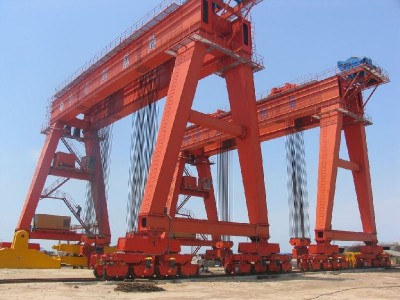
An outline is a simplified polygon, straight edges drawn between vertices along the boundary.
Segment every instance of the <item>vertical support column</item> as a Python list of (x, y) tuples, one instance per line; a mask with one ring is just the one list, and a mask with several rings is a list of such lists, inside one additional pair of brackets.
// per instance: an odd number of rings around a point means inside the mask
[(100, 141), (98, 135), (98, 131), (91, 131), (89, 130), (84, 132), (86, 154), (94, 159), (94, 169), (91, 174), (91, 186), (94, 205), (95, 210), (96, 214), (96, 218), (98, 225), (99, 234), (104, 235), (109, 243), (111, 234), (109, 222), (104, 179), (100, 147)]
[(152, 160), (140, 213), (139, 222), (139, 228), (144, 227), (151, 228), (152, 224), (146, 224), (146, 215), (163, 216), (165, 208), (182, 142), (198, 82), (205, 55), (205, 45), (194, 42), (178, 52), (169, 88), (160, 128)]
[(320, 133), (320, 148), (319, 159), (318, 182), (316, 217), (316, 224), (315, 228), (317, 241), (323, 241), (323, 230), (331, 230), (332, 213), (333, 207), (338, 164), (342, 125), (343, 118), (341, 113), (337, 112), (336, 107), (328, 107), (321, 110)]
[[(212, 182), (211, 188), (208, 192), (208, 196), (204, 198), (204, 203), (207, 216), (207, 220), (215, 222), (218, 221), (218, 215), (216, 202), (215, 197), (214, 189), (214, 185)], [(204, 158), (204, 162), (196, 165), (197, 170), (199, 178), (208, 178), (212, 179), (211, 169), (210, 165), (209, 160)], [(213, 235), (212, 238), (215, 241), (219, 241), (221, 240), (221, 236), (215, 235)]]
[(350, 161), (359, 165), (359, 171), (352, 171), (354, 181), (358, 204), (360, 212), (363, 229), (364, 233), (369, 233), (376, 234), (376, 229), (372, 190), (367, 145), (366, 138), (365, 125), (362, 123), (357, 123), (344, 127), (344, 132), (349, 155)]
[(250, 224), (259, 224), (268, 225), (267, 208), (262, 159), (260, 144), (259, 132), (253, 75), (251, 68), (247, 65), (242, 65), (230, 70), (225, 74), (231, 109), (233, 123), (244, 127), (246, 131), (245, 138), (236, 138), (237, 145), (245, 193), (249, 220)]
[(28, 231), (35, 213), (46, 179), (50, 169), (51, 163), (53, 159), (59, 141), (62, 135), (63, 125), (57, 122), (46, 137), (46, 140), (44, 145), (33, 177), (25, 202), (24, 206), (22, 210), (20, 218), (18, 222), (16, 230), (26, 230)]

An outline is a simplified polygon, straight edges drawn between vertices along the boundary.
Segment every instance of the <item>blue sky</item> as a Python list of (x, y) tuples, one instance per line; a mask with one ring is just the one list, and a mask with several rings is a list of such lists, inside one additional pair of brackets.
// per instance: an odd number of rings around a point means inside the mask
[[(40, 128), (45, 119), (46, 100), (53, 94), (55, 87), (93, 56), (114, 38), (158, 4), (158, 0), (138, 1), (72, 0), (18, 0), (12, 1), (0, 0), (0, 233), (0, 241), (11, 241), (44, 140)], [(320, 1), (316, 0), (265, 0), (252, 11), (256, 29), (257, 52), (264, 56), (266, 69), (255, 74), (256, 91), (261, 92), (311, 73), (317, 73), (335, 66), (337, 61), (353, 56), (368, 56), (388, 71), (392, 82), (378, 88), (367, 107), (367, 112), (372, 116), (374, 125), (367, 128), (368, 145), (379, 241), (400, 241), (398, 215), (400, 204), (400, 126), (398, 122), (400, 87), (400, 0), (386, 0)], [(289, 231), (284, 138), (262, 144), (271, 233), (271, 241), (281, 243), (282, 250), (289, 251)], [(125, 222), (129, 160), (130, 116), (115, 125), (108, 200), (113, 238), (125, 235)], [(347, 230), (361, 230), (352, 180), (349, 172), (339, 170), (333, 220), (333, 228)], [(215, 75), (200, 82), (195, 100), (195, 108), (208, 113), (227, 106), (227, 95), (224, 81)], [(315, 129), (305, 133), (311, 229), (314, 228), (315, 212), (319, 132)], [(247, 217), (238, 165), (233, 161), (234, 221), (246, 221)], [(60, 203), (48, 201), (39, 204), (38, 213), (68, 214), (67, 209)], [(84, 184), (76, 183), (67, 188), (77, 203), (84, 203)], [(192, 204), (195, 214), (200, 217), (205, 214), (199, 205)], [(345, 158), (345, 145), (341, 150)]]

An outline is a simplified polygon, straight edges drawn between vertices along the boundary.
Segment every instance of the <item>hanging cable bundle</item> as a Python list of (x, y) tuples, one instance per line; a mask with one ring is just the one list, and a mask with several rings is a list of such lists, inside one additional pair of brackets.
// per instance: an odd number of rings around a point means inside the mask
[(99, 136), (104, 139), (100, 144), (101, 158), (102, 162), (102, 166), (104, 179), (106, 195), (108, 194), (108, 184), (110, 168), (111, 161), (110, 159), (111, 155), (112, 139), (112, 132), (113, 126), (112, 124), (103, 128), (99, 131)]
[[(231, 173), (230, 175), (231, 165), (231, 156), (229, 151), (222, 149), (217, 156), (217, 184), (218, 190), (217, 194), (218, 212), (220, 221), (231, 221), (232, 208), (230, 201), (231, 190), (230, 186), (231, 180), (230, 181)], [(227, 236), (223, 236), (222, 239), (225, 241), (229, 241), (231, 237)]]
[(159, 70), (157, 68), (141, 77), (139, 91), (142, 103), (146, 105), (141, 109), (133, 114), (132, 119), (131, 147), (130, 150), (130, 162), (129, 179), (128, 183), (129, 189), (127, 209), (127, 224), (126, 231), (131, 232), (137, 230), (137, 220), (143, 196), (148, 174), (159, 126), (158, 117), (158, 103), (153, 101), (157, 98), (158, 86), (157, 82)]
[(310, 238), (310, 231), (308, 209), (308, 199), (306, 175), (305, 153), (303, 132), (296, 132), (294, 133), (290, 133), (286, 135), (286, 154), (287, 164), (288, 184), (287, 182), (289, 197), (290, 221), (290, 234), (292, 238)]
[[(106, 198), (107, 200), (108, 188), (108, 183), (110, 167), (110, 161), (112, 142), (112, 133), (113, 125), (109, 125), (99, 130), (100, 146), (101, 161), (105, 187)], [(94, 206), (93, 191), (93, 186), (91, 182), (88, 182), (86, 186), (86, 197), (84, 213), (84, 221), (86, 225), (89, 225), (94, 233), (98, 233), (96, 226), (97, 225), (96, 218), (96, 214)]]
[(86, 196), (84, 212), (84, 223), (92, 228), (92, 232), (97, 233), (98, 233), (96, 227), (96, 215), (94, 205), (92, 189), (92, 185), (91, 182), (87, 182), (86, 187)]

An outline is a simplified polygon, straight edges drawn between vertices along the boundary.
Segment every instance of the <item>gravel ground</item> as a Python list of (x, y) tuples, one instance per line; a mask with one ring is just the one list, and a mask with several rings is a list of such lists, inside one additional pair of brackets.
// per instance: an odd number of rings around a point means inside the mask
[[(295, 273), (259, 279), (255, 276), (228, 278), (213, 278), (191, 279), (168, 281), (157, 281), (156, 285), (164, 289), (163, 291), (148, 293), (116, 291), (117, 282), (34, 283), (0, 284), (0, 299), (90, 299), (180, 299), (265, 299), (269, 298), (284, 299), (400, 299), (400, 267), (387, 270), (354, 271), (307, 273)], [(0, 269), (0, 279), (23, 278), (91, 278), (93, 273), (89, 270), (77, 270), (64, 268), (60, 270), (16, 270)]]

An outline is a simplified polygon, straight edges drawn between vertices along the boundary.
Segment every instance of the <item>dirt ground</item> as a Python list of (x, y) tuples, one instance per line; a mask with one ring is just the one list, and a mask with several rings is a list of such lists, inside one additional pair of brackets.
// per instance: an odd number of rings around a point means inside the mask
[(0, 299), (39, 299), (43, 300), (52, 299), (182, 299), (265, 299), (269, 298), (278, 299), (400, 299), (400, 268), (393, 268), (389, 270), (352, 271), (334, 272), (306, 273), (286, 274), (258, 280), (256, 276), (228, 278), (209, 278), (168, 281), (159, 281), (158, 286), (163, 288), (167, 291), (148, 293), (129, 293), (113, 291), (117, 282), (32, 283), (19, 283), (7, 284), (1, 283), (2, 279), (27, 278), (93, 278), (91, 270), (76, 270), (68, 268), (64, 268), (60, 270), (18, 270), (0, 269), (0, 293)]

